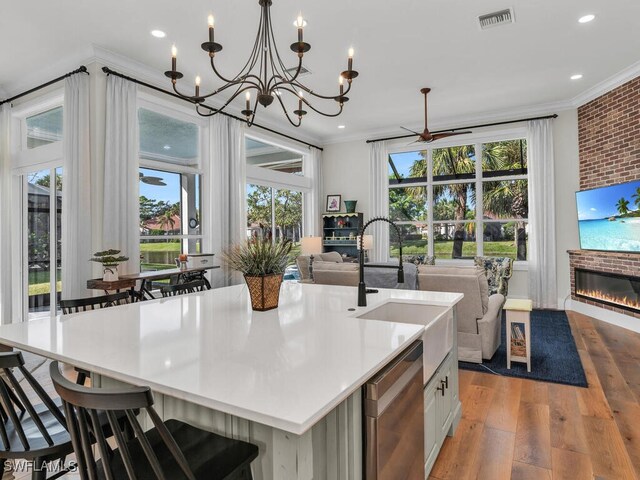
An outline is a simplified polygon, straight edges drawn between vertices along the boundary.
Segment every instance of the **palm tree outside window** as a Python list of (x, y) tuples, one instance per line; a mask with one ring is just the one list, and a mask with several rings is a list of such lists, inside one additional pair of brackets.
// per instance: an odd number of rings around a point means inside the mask
[[(402, 223), (404, 247), (408, 254), (432, 254), (441, 259), (454, 259), (471, 258), (480, 254), (492, 256), (508, 256), (517, 260), (527, 260), (527, 226), (528, 208), (526, 154), (526, 141), (518, 139), (490, 143), (433, 148), (412, 152), (392, 153), (389, 157), (389, 211), (391, 218)], [(397, 240), (391, 231), (391, 256), (397, 255)]]

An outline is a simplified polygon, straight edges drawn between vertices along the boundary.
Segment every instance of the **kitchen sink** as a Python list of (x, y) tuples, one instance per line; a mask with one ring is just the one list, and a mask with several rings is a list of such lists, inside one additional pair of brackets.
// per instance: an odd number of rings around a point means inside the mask
[(424, 384), (426, 384), (453, 346), (454, 331), (453, 326), (453, 310), (449, 307), (433, 305), (389, 301), (357, 316), (356, 318), (378, 320), (392, 322), (425, 325), (425, 330), (422, 336), (424, 353)]

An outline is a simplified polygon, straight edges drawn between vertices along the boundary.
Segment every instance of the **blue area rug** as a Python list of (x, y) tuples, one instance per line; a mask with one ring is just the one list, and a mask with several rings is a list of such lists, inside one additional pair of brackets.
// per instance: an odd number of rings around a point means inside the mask
[(531, 314), (531, 333), (532, 339), (531, 362), (531, 373), (527, 372), (526, 363), (512, 362), (511, 369), (506, 369), (505, 315), (503, 311), (501, 344), (491, 360), (486, 360), (480, 364), (459, 361), (459, 367), (463, 369), (491, 373), (486, 367), (501, 375), (544, 381), (582, 387), (588, 387), (586, 378), (566, 314), (562, 311), (546, 310), (533, 310)]

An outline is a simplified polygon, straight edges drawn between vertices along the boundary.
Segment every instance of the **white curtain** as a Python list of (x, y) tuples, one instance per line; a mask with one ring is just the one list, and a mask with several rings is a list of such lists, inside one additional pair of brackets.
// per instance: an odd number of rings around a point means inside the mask
[[(386, 142), (374, 142), (370, 144), (370, 162), (371, 178), (370, 201), (370, 219), (375, 217), (384, 216), (388, 216), (388, 154)], [(386, 262), (389, 258), (389, 224), (385, 222), (376, 222), (367, 229), (367, 234), (373, 234), (373, 248), (371, 258), (372, 262)]]
[(137, 90), (135, 84), (124, 79), (111, 75), (107, 79), (105, 148), (103, 238), (102, 249), (121, 249), (121, 254), (129, 257), (129, 261), (122, 264), (119, 268), (119, 273), (134, 273), (139, 272), (140, 259), (139, 234), (139, 176), (137, 102)]
[(528, 186), (529, 220), (529, 288), (534, 307), (539, 308), (557, 308), (556, 274), (555, 223), (554, 164), (552, 123), (550, 119), (529, 122), (527, 139), (528, 157), (528, 169), (529, 175)]
[(91, 199), (90, 140), (89, 75), (78, 74), (68, 77), (65, 82), (63, 125), (63, 177), (62, 220), (62, 295), (64, 299), (82, 298), (90, 295), (86, 288), (86, 280), (90, 278), (92, 270), (90, 262), (91, 253)]
[(12, 323), (12, 253), (10, 240), (12, 236), (11, 229), (11, 214), (12, 210), (11, 191), (11, 167), (10, 146), (11, 104), (2, 104), (0, 108), (0, 324), (7, 324)]
[(322, 151), (314, 147), (310, 147), (310, 153), (303, 166), (303, 172), (304, 176), (310, 178), (312, 183), (312, 192), (304, 194), (304, 236), (322, 236), (322, 214), (324, 210), (324, 195), (322, 167)]
[[(231, 245), (246, 241), (246, 166), (244, 124), (238, 120), (222, 115), (216, 115), (211, 118), (211, 148), (212, 166), (211, 170), (212, 200), (212, 233), (214, 248), (218, 250), (217, 254)], [(229, 271), (223, 264), (221, 285), (215, 286), (225, 286), (243, 282), (240, 273)]]

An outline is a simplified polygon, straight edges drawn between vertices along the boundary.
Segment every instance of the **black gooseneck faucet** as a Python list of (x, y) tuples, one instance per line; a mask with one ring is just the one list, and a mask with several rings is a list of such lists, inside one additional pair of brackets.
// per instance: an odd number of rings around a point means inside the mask
[[(358, 307), (367, 306), (366, 297), (366, 286), (364, 282), (364, 267), (389, 268), (398, 268), (398, 283), (404, 283), (404, 273), (402, 259), (402, 243), (400, 230), (394, 222), (385, 217), (375, 217), (365, 223), (358, 235), (359, 239), (359, 273), (358, 296)], [(365, 231), (369, 225), (379, 221), (383, 221), (388, 223), (394, 227), (398, 236), (399, 248), (399, 266), (397, 267), (389, 265), (365, 265), (364, 260), (364, 241), (363, 239)]]

